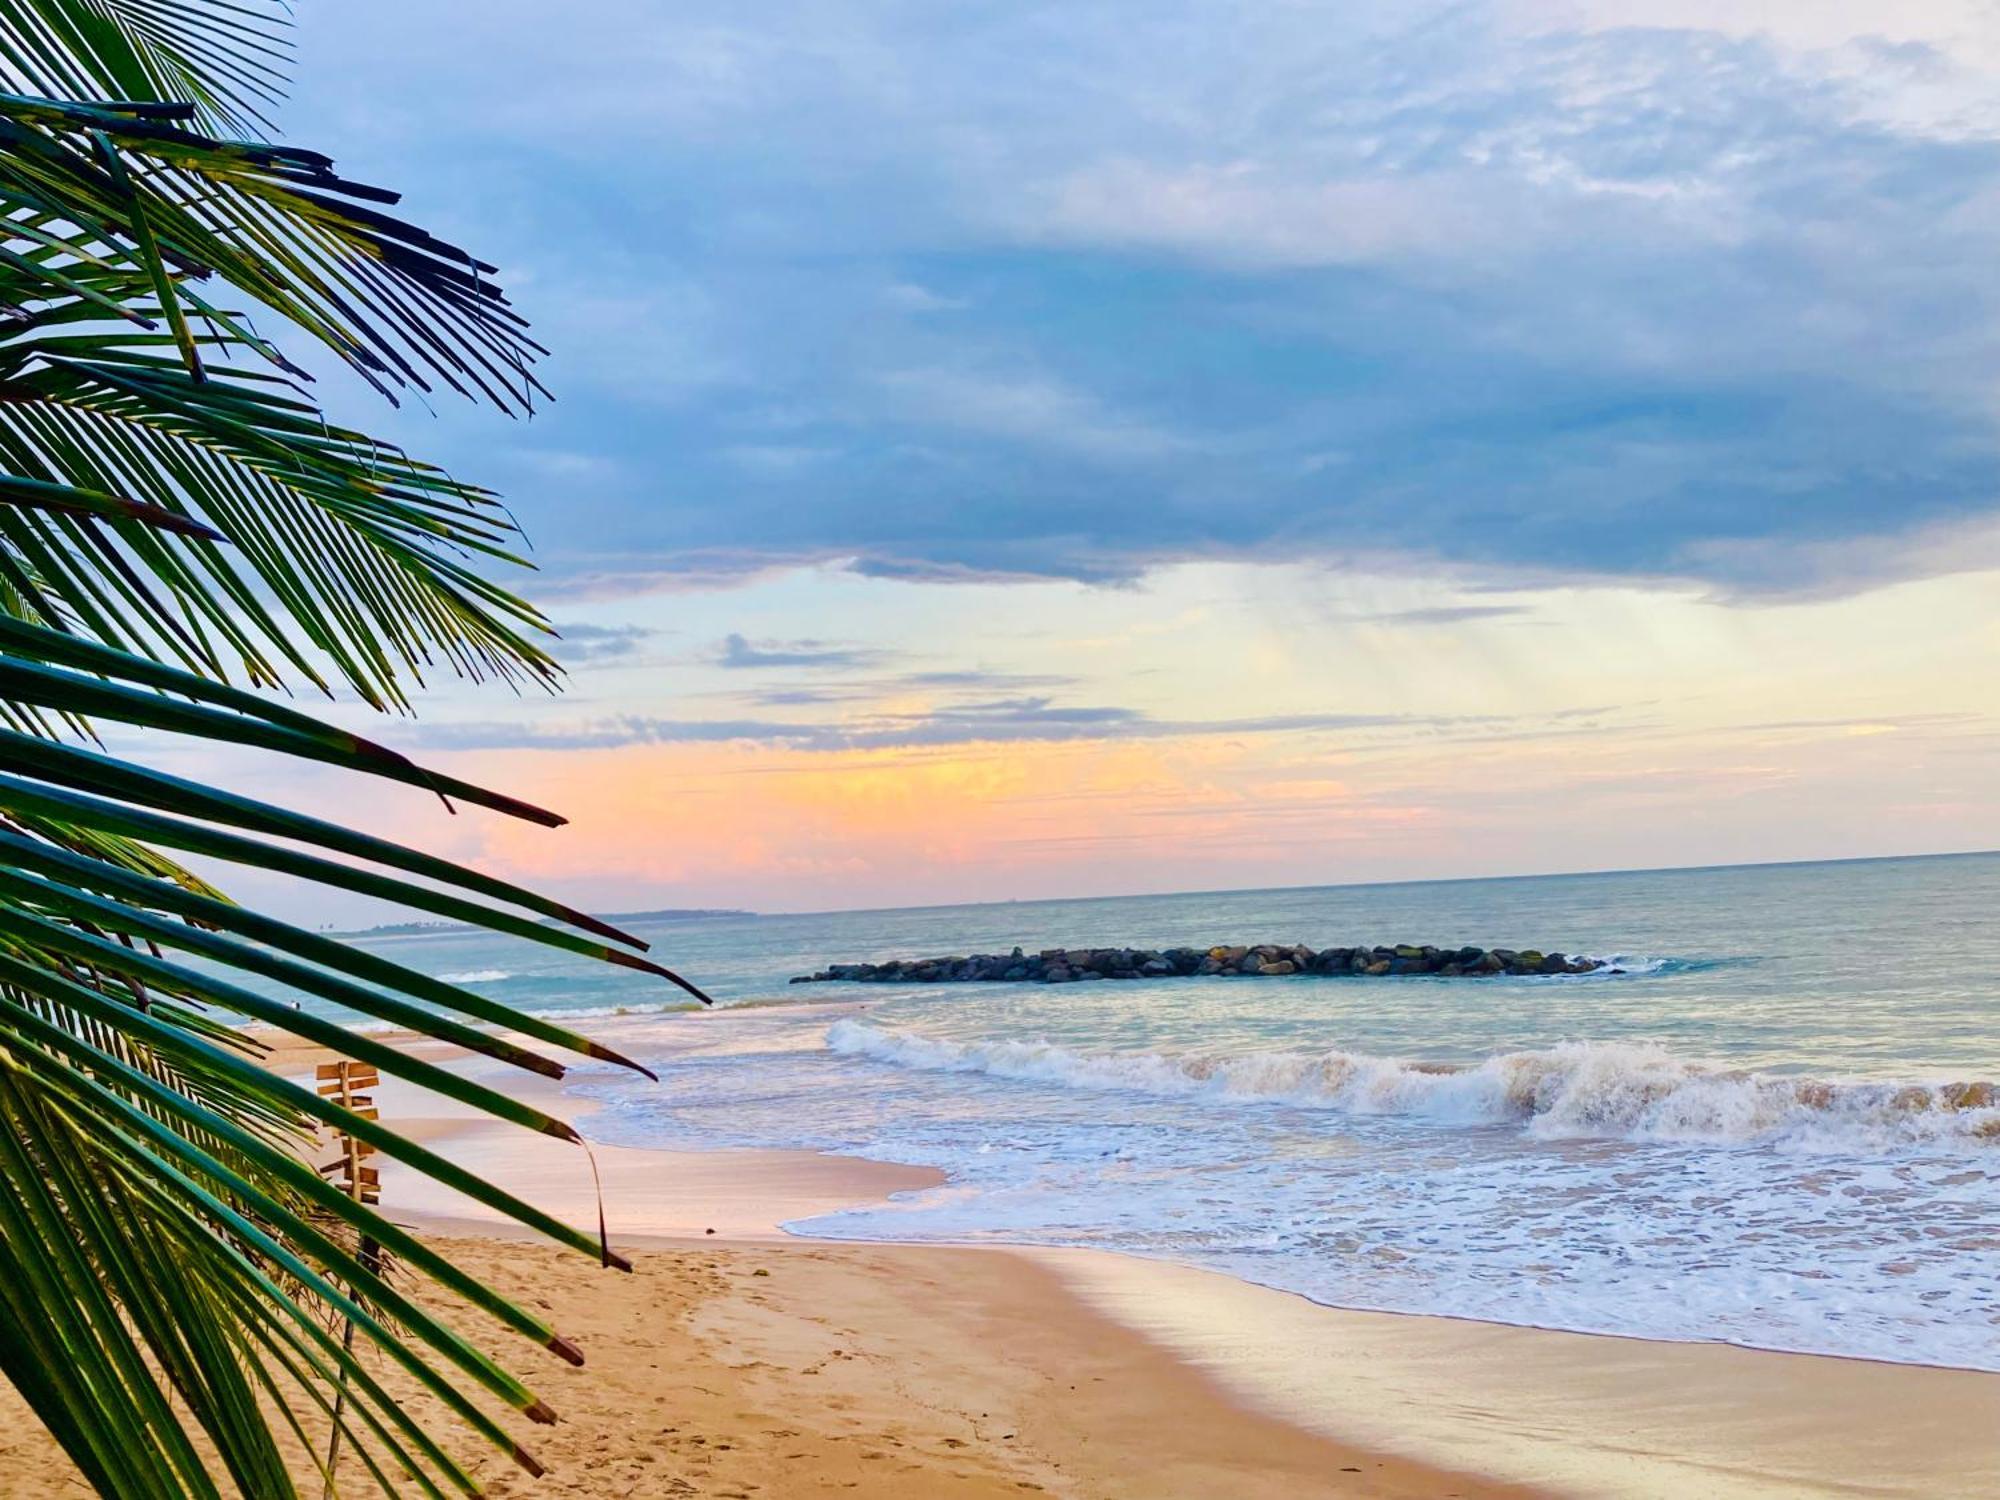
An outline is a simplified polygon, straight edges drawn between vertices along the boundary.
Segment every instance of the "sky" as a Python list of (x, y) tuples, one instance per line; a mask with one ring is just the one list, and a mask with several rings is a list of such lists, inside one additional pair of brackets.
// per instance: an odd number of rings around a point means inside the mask
[[(547, 345), (554, 404), (519, 422), (447, 398), (392, 414), (335, 385), (334, 410), (506, 494), (535, 546), (522, 586), (562, 627), (570, 688), (559, 700), (439, 683), (381, 737), (572, 816), (557, 833), (371, 791), (357, 817), (599, 907), (734, 906), (779, 910), (1865, 855), (2000, 846), (2000, 592), (2000, 5), (1987, 0), (1485, 0), (774, 2), (305, 4), (288, 138), (331, 152), (348, 175), (402, 189), (408, 215), (488, 257)], [(326, 775), (254, 762), (240, 784), (295, 806), (354, 796)]]

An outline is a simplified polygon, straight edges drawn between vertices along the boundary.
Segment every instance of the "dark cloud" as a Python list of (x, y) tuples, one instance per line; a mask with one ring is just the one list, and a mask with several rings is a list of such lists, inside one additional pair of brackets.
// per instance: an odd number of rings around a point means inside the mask
[(772, 641), (752, 642), (739, 633), (732, 633), (723, 640), (714, 657), (715, 664), (731, 669), (801, 668), (808, 669), (845, 669), (871, 665), (882, 660), (886, 653), (871, 649), (841, 646), (818, 640)]
[(874, 691), (863, 686), (830, 688), (791, 688), (760, 691), (746, 695), (749, 701), (760, 707), (796, 707), (865, 701), (875, 696)]
[(651, 629), (637, 626), (600, 626), (587, 623), (566, 623), (555, 626), (561, 641), (555, 653), (562, 662), (572, 666), (592, 664), (628, 657), (637, 652), (642, 643), (658, 633)]
[(503, 748), (561, 750), (652, 744), (752, 742), (820, 752), (935, 747), (989, 742), (1016, 743), (1146, 739), (1198, 736), (1253, 736), (1307, 732), (1403, 731), (1416, 736), (1462, 735), (1486, 737), (1515, 724), (1541, 734), (1556, 714), (1516, 720), (1513, 716), (1376, 713), (1311, 713), (1210, 720), (1162, 719), (1124, 707), (1058, 705), (1037, 697), (970, 704), (924, 714), (873, 714), (833, 723), (748, 719), (705, 720), (625, 715), (564, 727), (522, 722), (423, 723), (402, 731), (409, 741), (430, 750)]
[(1079, 680), (1069, 675), (963, 669), (912, 672), (861, 677), (833, 684), (763, 689), (731, 697), (763, 707), (789, 707), (874, 701), (892, 694), (916, 691), (961, 694), (967, 692), (1012, 692), (1069, 687)]
[(903, 558), (866, 555), (844, 561), (845, 570), (864, 577), (927, 584), (984, 584), (1026, 582), (1058, 577), (1104, 585), (1129, 583), (1142, 570), (1129, 560), (1111, 557), (1093, 559), (1080, 552), (1058, 558), (1040, 559), (1025, 556), (1008, 562), (997, 555), (983, 560), (975, 556), (957, 557)]
[(1531, 614), (1529, 607), (1514, 605), (1457, 605), (1425, 607), (1371, 613), (1356, 617), (1367, 622), (1424, 626), (1454, 624)]
[(1695, 579), (1732, 598), (1851, 589), (1991, 558), (1991, 550), (1895, 543), (2000, 520), (2000, 315), (1991, 272), (2000, 251), (2000, 153), (1982, 61), (1942, 31), (1926, 46), (1788, 45), (1777, 23), (1739, 37), (1672, 23), (1574, 30), (1481, 0), (1337, 1), (1244, 9), (1218, 1), (972, 7), (915, 27), (905, 12), (781, 1), (752, 20), (722, 0), (589, 6), (553, 34), (528, 0), (497, 0), (481, 14), (479, 67), (462, 67), (463, 11), (399, 7), (389, 53), (364, 21), (310, 22), (294, 132), (344, 145), (456, 237), (533, 272), (519, 299), (560, 357), (550, 375), (565, 398), (506, 448), (485, 414), (383, 417), (386, 431), (507, 492), (544, 543), (544, 569), (574, 596), (724, 585), (808, 561), (911, 582), (1127, 581), (1160, 564), (1218, 558), (1451, 568), (1483, 577)]

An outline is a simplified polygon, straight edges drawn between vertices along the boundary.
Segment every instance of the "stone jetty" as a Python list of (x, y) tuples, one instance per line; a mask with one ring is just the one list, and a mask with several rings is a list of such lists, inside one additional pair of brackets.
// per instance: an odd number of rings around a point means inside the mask
[(1244, 946), (1073, 949), (1052, 948), (1029, 954), (1017, 946), (1009, 953), (837, 964), (790, 980), (791, 984), (836, 981), (874, 983), (1019, 982), (1053, 983), (1207, 976), (1283, 977), (1296, 975), (1351, 976), (1427, 975), (1468, 978), (1589, 973), (1608, 967), (1605, 960), (1542, 950), (1419, 945), (1363, 946), (1314, 949), (1305, 945), (1262, 944)]

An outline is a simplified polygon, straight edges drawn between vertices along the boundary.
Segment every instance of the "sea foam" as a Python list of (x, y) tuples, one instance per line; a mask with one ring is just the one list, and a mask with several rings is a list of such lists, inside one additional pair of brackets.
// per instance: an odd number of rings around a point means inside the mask
[(1207, 1054), (1194, 1052), (1082, 1052), (1034, 1039), (962, 1043), (884, 1029), (866, 1020), (842, 1019), (828, 1029), (827, 1046), (836, 1053), (914, 1069), (970, 1073), (1063, 1087), (1322, 1109), (1358, 1116), (1405, 1116), (1458, 1127), (1516, 1125), (1537, 1139), (1598, 1138), (1714, 1145), (1777, 1145), (1809, 1150), (1868, 1153), (1914, 1147), (2000, 1148), (2000, 1091), (1987, 1081), (1904, 1083), (1809, 1078), (1702, 1067), (1651, 1043), (1578, 1041), (1495, 1055), (1472, 1064), (1431, 1063), (1332, 1049)]

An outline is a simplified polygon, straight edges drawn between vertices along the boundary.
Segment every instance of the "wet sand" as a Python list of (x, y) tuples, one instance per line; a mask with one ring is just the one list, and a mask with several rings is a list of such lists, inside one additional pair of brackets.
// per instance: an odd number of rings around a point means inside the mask
[(1465, 1320), (1332, 1309), (1211, 1272), (1090, 1252), (1028, 1250), (1091, 1306), (1183, 1355), (1240, 1399), (1311, 1430), (1337, 1432), (1344, 1440), (1572, 1495), (1740, 1500), (1805, 1496), (1951, 1497), (2000, 1494), (2000, 1375), (1732, 1347), (1558, 1332)]
[[(384, 1163), (385, 1208), (439, 1238), (477, 1275), (540, 1306), (588, 1355), (580, 1371), (496, 1335), (485, 1342), (558, 1409), (561, 1424), (522, 1432), (550, 1474), (531, 1480), (496, 1453), (474, 1469), (495, 1495), (788, 1497), (863, 1493), (892, 1500), (1038, 1493), (1123, 1500), (1346, 1496), (1483, 1498), (1533, 1494), (1701, 1497), (1965, 1495), (2000, 1493), (2000, 1376), (1329, 1309), (1211, 1273), (1092, 1252), (814, 1242), (785, 1236), (785, 1221), (934, 1186), (935, 1172), (804, 1152), (664, 1152), (595, 1146), (612, 1242), (635, 1252), (632, 1277), (538, 1243), (485, 1210)], [(598, 1204), (584, 1151), (488, 1121), (393, 1082), (378, 1094), (386, 1120), (575, 1223), (594, 1223)], [(0, 1398), (0, 1494), (28, 1499), (84, 1493), (3, 1391)], [(589, 1105), (545, 1082), (503, 1072), (511, 1090), (573, 1120)], [(312, 1055), (287, 1048), (280, 1063), (301, 1068)]]

